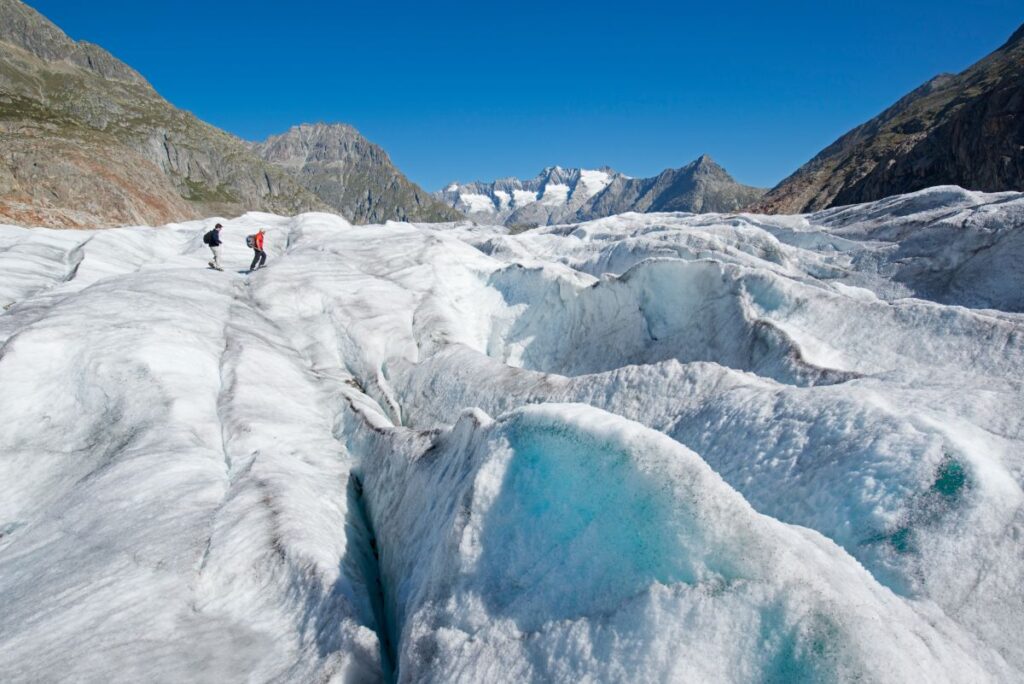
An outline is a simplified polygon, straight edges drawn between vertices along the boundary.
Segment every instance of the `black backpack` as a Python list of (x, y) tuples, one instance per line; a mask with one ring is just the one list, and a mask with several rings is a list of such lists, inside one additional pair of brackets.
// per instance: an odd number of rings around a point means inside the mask
[(213, 235), (214, 231), (212, 230), (205, 234), (203, 238), (203, 242), (207, 245), (211, 245), (213, 241)]

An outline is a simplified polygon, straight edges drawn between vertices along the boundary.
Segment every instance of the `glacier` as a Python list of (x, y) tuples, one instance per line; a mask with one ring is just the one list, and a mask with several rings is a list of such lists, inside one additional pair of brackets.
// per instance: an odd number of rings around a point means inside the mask
[[(941, 188), (803, 216), (630, 214), (512, 234), (498, 225), (392, 223), (357, 227), (327, 213), (285, 217), (254, 213), (224, 222), (224, 273), (209, 270), (202, 234), (215, 220), (83, 232), (0, 226), (0, 675), (4, 681), (663, 682), (1013, 682), (1024, 678), (1024, 229), (1024, 195)], [(245, 234), (267, 228), (268, 268), (246, 276)]]

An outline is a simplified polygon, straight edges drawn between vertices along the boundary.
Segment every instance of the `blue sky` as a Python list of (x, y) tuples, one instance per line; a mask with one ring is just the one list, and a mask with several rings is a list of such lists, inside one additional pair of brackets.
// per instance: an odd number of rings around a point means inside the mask
[(28, 0), (73, 37), (98, 43), (140, 71), (170, 102), (246, 139), (261, 139), (299, 122), (340, 121), (350, 123), (387, 150), (398, 167), (430, 191), (449, 181), (535, 175), (544, 165), (610, 166), (633, 176), (651, 175), (709, 153), (743, 183), (774, 185), (832, 140), (939, 72), (961, 70), (1003, 43), (1024, 20), (1022, 0), (806, 2), (646, 2), (476, 3), (334, 2), (327, 0), (148, 0)]

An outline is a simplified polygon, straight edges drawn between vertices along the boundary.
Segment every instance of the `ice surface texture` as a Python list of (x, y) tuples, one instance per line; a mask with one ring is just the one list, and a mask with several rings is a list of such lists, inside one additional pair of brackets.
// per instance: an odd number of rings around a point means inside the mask
[[(508, 235), (505, 229), (462, 225), (351, 226), (336, 217), (248, 215), (225, 223), (224, 274), (208, 270), (201, 235), (211, 222), (72, 233), (0, 226), (0, 675), (4, 681), (681, 681), (1018, 681), (1024, 677), (1024, 270), (1024, 196), (938, 189), (803, 217), (642, 214)], [(270, 268), (245, 277), (245, 235), (266, 226)]]

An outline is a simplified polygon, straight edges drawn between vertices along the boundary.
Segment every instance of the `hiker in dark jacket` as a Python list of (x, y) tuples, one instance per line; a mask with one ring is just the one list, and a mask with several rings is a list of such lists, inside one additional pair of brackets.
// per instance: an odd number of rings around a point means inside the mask
[(217, 223), (213, 229), (204, 235), (204, 243), (210, 247), (214, 258), (208, 263), (210, 267), (219, 270), (223, 270), (220, 263), (220, 247), (222, 243), (220, 235), (222, 228), (221, 224)]
[(263, 267), (266, 262), (267, 256), (264, 250), (264, 230), (260, 229), (257, 233), (248, 237), (247, 242), (248, 246), (254, 249), (254, 257), (250, 267), (250, 272)]

